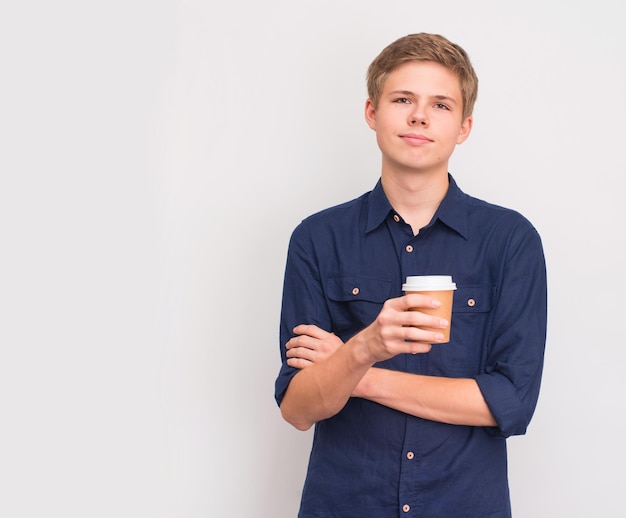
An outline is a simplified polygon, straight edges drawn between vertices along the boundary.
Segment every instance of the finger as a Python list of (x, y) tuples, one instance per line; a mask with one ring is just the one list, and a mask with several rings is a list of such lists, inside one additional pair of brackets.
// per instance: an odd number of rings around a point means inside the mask
[(300, 347), (295, 347), (297, 348), (292, 348), (287, 350), (286, 353), (287, 358), (305, 358), (310, 359), (310, 349), (308, 349)]
[(333, 334), (326, 331), (322, 329), (315, 325), (309, 324), (300, 324), (294, 328), (293, 333), (300, 335), (307, 335), (319, 339), (324, 339)]
[(413, 343), (431, 344), (435, 343), (439, 343), (443, 341), (444, 337), (443, 333), (435, 330), (425, 329), (419, 327), (409, 326), (402, 327), (403, 340)]
[(286, 351), (286, 356), (289, 358), (299, 358), (314, 362), (318, 361), (319, 357), (320, 356), (316, 350), (304, 347), (296, 347)]
[(392, 309), (398, 311), (406, 311), (412, 308), (437, 308), (441, 306), (441, 302), (437, 299), (431, 296), (417, 293), (411, 293), (400, 297), (389, 299), (385, 302), (383, 308)]
[(402, 325), (421, 327), (425, 327), (435, 329), (446, 329), (449, 325), (448, 320), (437, 316), (431, 315), (418, 311), (407, 311), (402, 314), (400, 318)]
[(310, 366), (314, 364), (313, 363), (307, 360), (300, 358), (289, 358), (287, 361), (287, 365), (288, 365), (295, 368), (302, 369)]
[(293, 337), (287, 341), (285, 345), (286, 349), (288, 350), (293, 348), (298, 347), (299, 337)]
[(441, 301), (434, 297), (427, 295), (420, 294), (416, 293), (410, 293), (400, 298), (405, 309), (414, 308), (437, 308), (441, 306)]
[(376, 319), (377, 324), (383, 329), (391, 330), (394, 333), (393, 329), (399, 326), (404, 327), (410, 326), (417, 327), (428, 327), (436, 330), (440, 329), (444, 329), (448, 327), (449, 323), (446, 319), (425, 313), (426, 309), (422, 311), (414, 310), (404, 310), (400, 311), (390, 306), (384, 306), (382, 311), (379, 314)]
[(287, 342), (286, 347), (288, 349), (301, 348), (316, 349), (320, 347), (321, 342), (319, 339), (311, 337), (307, 335), (301, 335), (292, 338)]

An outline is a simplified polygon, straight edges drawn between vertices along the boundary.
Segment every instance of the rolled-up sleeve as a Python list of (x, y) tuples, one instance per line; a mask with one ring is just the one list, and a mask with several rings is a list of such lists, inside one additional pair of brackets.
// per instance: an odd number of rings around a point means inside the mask
[(275, 383), (275, 399), (279, 406), (293, 376), (297, 373), (298, 369), (288, 366), (286, 362), (286, 349), (285, 344), (294, 336), (293, 329), (300, 324), (313, 324), (323, 329), (330, 329), (330, 318), (326, 304), (316, 256), (319, 251), (315, 250), (306, 220), (294, 230), (290, 240), (285, 271), (280, 326), (280, 351), (282, 364)]
[(533, 227), (529, 226), (511, 233), (503, 263), (502, 279), (497, 296), (486, 359), (484, 372), (475, 378), (485, 399), (498, 425), (498, 433), (505, 437), (524, 434), (535, 410), (538, 399), (543, 368), (547, 320), (547, 288), (545, 260), (540, 237)]

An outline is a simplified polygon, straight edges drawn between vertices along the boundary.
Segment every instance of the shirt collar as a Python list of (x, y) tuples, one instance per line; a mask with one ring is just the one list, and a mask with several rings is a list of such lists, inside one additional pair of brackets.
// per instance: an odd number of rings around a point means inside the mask
[(365, 231), (368, 233), (376, 228), (383, 223), (389, 213), (394, 210), (387, 198), (382, 187), (381, 179), (379, 179), (375, 187), (370, 194), (368, 202), (368, 207), (367, 222)]
[(469, 212), (468, 199), (467, 195), (460, 190), (453, 177), (449, 173), (449, 188), (444, 198), (440, 204), (433, 218), (433, 222), (439, 220), (466, 239), (469, 237)]
[[(453, 177), (449, 173), (449, 188), (444, 198), (438, 208), (431, 224), (438, 220), (457, 232), (462, 236), (467, 239), (469, 234), (467, 197), (458, 187)], [(366, 233), (370, 232), (384, 222), (389, 213), (394, 211), (383, 190), (380, 178), (369, 197)]]

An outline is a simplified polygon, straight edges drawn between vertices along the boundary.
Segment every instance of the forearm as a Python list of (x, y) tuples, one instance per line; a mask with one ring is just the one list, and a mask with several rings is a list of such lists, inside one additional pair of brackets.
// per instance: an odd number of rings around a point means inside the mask
[(285, 420), (300, 430), (307, 430), (316, 422), (331, 417), (339, 412), (345, 405), (357, 385), (371, 366), (374, 363), (359, 351), (361, 344), (358, 339), (341, 346), (335, 353), (323, 360), (299, 371), (292, 379), (280, 405), (281, 412)]
[(422, 418), (450, 424), (474, 426), (498, 426), (487, 405), (475, 380), (467, 378), (449, 378), (419, 375), (377, 368), (371, 368), (360, 382), (353, 395), (364, 398), (409, 414)]
[[(422, 353), (430, 350), (432, 342), (441, 340), (443, 336), (440, 332), (421, 330), (418, 325), (438, 326), (443, 328), (449, 324), (439, 318), (409, 310), (421, 304), (426, 307), (436, 307), (438, 301), (420, 294), (388, 300), (374, 322), (342, 345), (331, 347), (332, 353), (320, 346), (323, 340), (314, 339), (310, 341), (306, 337), (292, 338), (286, 345), (289, 365), (302, 369), (291, 380), (281, 403), (281, 411), (284, 419), (300, 430), (308, 429), (316, 422), (333, 416), (342, 409), (372, 365), (402, 353)], [(307, 333), (308, 325), (298, 331)], [(317, 333), (313, 328), (320, 330), (313, 325), (310, 333)], [(321, 329), (321, 337), (329, 334)]]

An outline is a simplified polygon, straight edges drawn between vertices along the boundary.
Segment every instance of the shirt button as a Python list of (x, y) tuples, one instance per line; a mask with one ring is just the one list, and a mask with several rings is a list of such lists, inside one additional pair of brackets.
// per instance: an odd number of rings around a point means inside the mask
[(413, 252), (413, 248), (412, 245), (407, 245), (406, 248), (405, 248), (408, 253), (412, 253)]
[(410, 510), (410, 506), (408, 504), (404, 504), (402, 508), (403, 512), (408, 513)]
[(395, 215), (394, 213), (393, 218), (396, 223), (400, 222), (400, 218), (396, 213)]
[(469, 300), (468, 298), (467, 305), (470, 307), (474, 307), (476, 303), (475, 300), (470, 298)]
[(406, 456), (408, 460), (413, 460), (414, 456), (414, 452), (408, 452)]
[(358, 295), (360, 291), (361, 290), (357, 287), (354, 287), (352, 290), (352, 294), (354, 295)]

